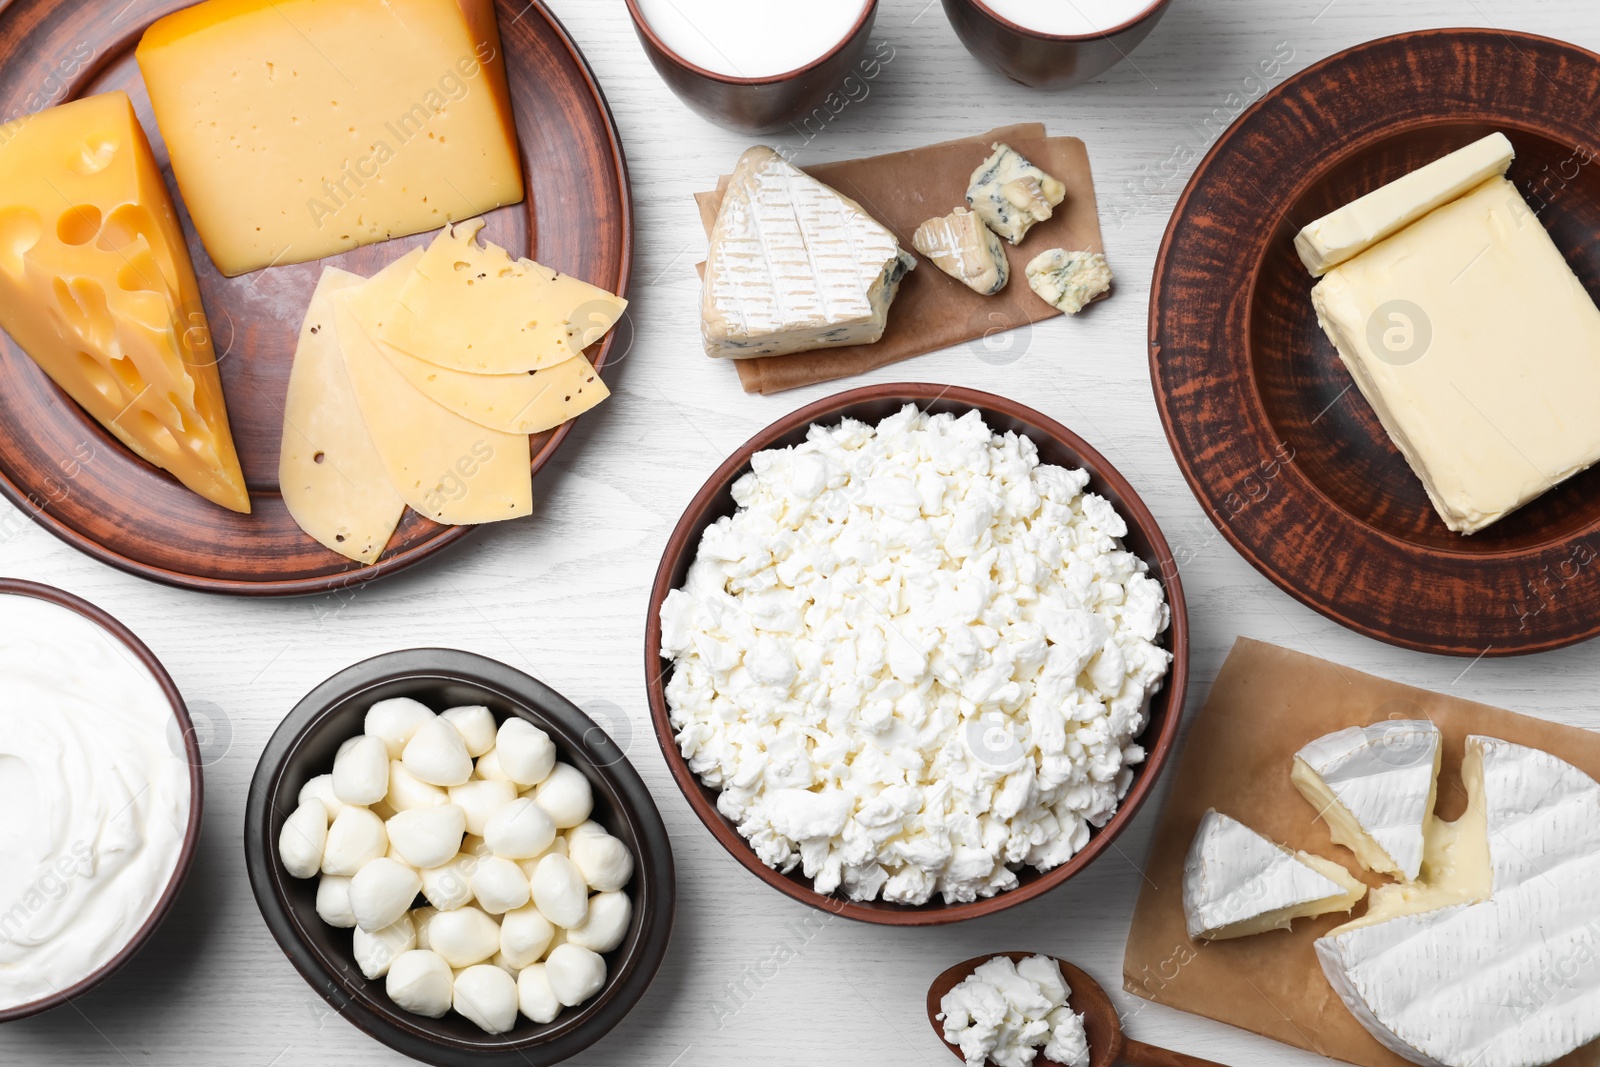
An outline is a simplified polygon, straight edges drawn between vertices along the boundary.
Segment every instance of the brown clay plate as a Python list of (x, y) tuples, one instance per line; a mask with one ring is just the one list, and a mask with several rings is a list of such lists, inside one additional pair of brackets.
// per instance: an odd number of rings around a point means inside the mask
[[(793, 411), (745, 443), (714, 472), (688, 506), (668, 542), (652, 588), (647, 611), (645, 655), (646, 683), (653, 724), (669, 770), (692, 809), (731, 856), (767, 885), (811, 907), (858, 921), (895, 926), (933, 926), (989, 915), (1041, 895), (1062, 884), (1109, 848), (1153, 790), (1176, 742), (1187, 687), (1189, 642), (1186, 601), (1171, 551), (1155, 519), (1129, 483), (1093, 447), (1065, 427), (1021, 403), (981, 391), (927, 383), (889, 383), (848, 390)], [(945, 905), (938, 898), (917, 907), (876, 900), (860, 903), (818, 893), (798, 869), (786, 875), (766, 866), (717, 806), (717, 791), (699, 782), (676, 744), (664, 692), (673, 667), (661, 658), (660, 607), (670, 592), (683, 586), (706, 527), (738, 510), (730, 492), (734, 482), (750, 470), (750, 457), (758, 451), (792, 446), (805, 440), (811, 424), (836, 425), (846, 418), (876, 423), (910, 403), (937, 414), (979, 411), (993, 433), (1013, 432), (1031, 438), (1043, 463), (1082, 469), (1091, 475), (1088, 489), (1108, 499), (1128, 523), (1124, 546), (1145, 561), (1152, 575), (1161, 581), (1172, 619), (1161, 641), (1174, 658), (1164, 685), (1151, 698), (1146, 728), (1138, 741), (1149, 753), (1116, 813), (1071, 860), (1049, 871), (1019, 870), (1019, 887), (976, 902)]]
[(1600, 470), (1578, 475), (1480, 534), (1465, 538), (1446, 529), (1318, 326), (1309, 296), (1313, 282), (1293, 252), (1292, 237), (1305, 224), (1370, 190), (1497, 129), (1509, 135), (1518, 155), (1509, 173), (1591, 294), (1600, 297), (1600, 167), (1592, 101), (1600, 90), (1600, 56), (1567, 43), (1510, 31), (1434, 30), (1380, 39), (1334, 56), (1286, 80), (1233, 123), (1198, 167), (1169, 225), (1155, 270), (1150, 310), (1150, 364), (1158, 408), (1181, 469), (1211, 520), (1248, 561), (1295, 598), (1347, 627), (1401, 647), (1462, 656), (1521, 654), (1562, 647), (1600, 634), (1600, 588), (1589, 567), (1600, 557)]
[[(284, 397), (301, 319), (325, 263), (367, 276), (432, 236), (425, 234), (356, 250), (321, 262), (274, 268), (232, 279), (221, 277), (205, 253), (180, 200), (179, 207), (221, 366), (227, 404), (254, 511), (240, 516), (205, 501), (128, 451), (62, 393), (4, 334), (0, 332), (0, 491), (53, 534), (104, 562), (155, 581), (207, 591), (251, 595), (307, 594), (341, 589), (410, 566), (470, 534), (471, 527), (442, 527), (409, 511), (378, 564), (365, 568), (325, 549), (297, 528), (279, 496), (277, 474)], [(602, 93), (578, 48), (553, 16), (535, 1), (499, 0), (497, 10), (521, 148), (527, 200), (489, 214), (485, 238), (622, 295), (631, 265), (632, 223), (629, 187), (621, 143)], [(0, 121), (75, 98), (120, 88), (130, 94), (172, 191), (177, 189), (133, 54), (146, 27), (190, 0), (119, 0), (112, 4), (78, 4), (57, 0), (0, 0)], [(547, 463), (570, 430), (571, 423), (532, 438), (532, 471)], [(602, 368), (616, 333), (588, 351), (597, 368)]]

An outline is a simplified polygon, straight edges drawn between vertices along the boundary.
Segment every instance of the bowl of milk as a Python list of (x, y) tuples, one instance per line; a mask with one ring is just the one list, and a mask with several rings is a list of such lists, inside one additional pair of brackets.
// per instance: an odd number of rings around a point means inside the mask
[(1031, 87), (1060, 88), (1092, 80), (1121, 61), (1150, 34), (1173, 0), (1078, 0), (1073, 4), (1060, 0), (943, 0), (944, 9), (958, 36), (973, 55), (1012, 80)]
[(746, 133), (764, 133), (830, 123), (841, 106), (835, 102), (859, 99), (863, 85), (877, 75), (876, 61), (866, 54), (878, 0), (809, 0), (804, 4), (752, 3), (748, 0), (626, 0), (644, 51), (663, 80), (684, 103), (707, 120)]

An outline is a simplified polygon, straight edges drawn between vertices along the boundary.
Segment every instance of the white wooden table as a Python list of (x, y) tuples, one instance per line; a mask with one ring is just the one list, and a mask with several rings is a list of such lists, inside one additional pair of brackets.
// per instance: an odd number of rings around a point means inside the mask
[(78, 1004), (0, 1028), (0, 1064), (363, 1065), (403, 1062), (330, 1011), (285, 959), (260, 919), (246, 879), (240, 838), (247, 785), (264, 742), (289, 707), (327, 675), (377, 652), (423, 645), (451, 645), (502, 659), (543, 679), (609, 723), (654, 793), (674, 840), (681, 897), (671, 952), (651, 992), (627, 1021), (574, 1064), (739, 1065), (764, 1061), (938, 1065), (953, 1062), (926, 1025), (922, 998), (931, 979), (951, 962), (994, 949), (1040, 949), (1078, 962), (1114, 993), (1135, 1036), (1229, 1064), (1313, 1064), (1318, 1058), (1120, 993), (1121, 954), (1159, 796), (1106, 857), (1057, 892), (990, 919), (934, 930), (894, 930), (823, 917), (767, 889), (726, 855), (691, 813), (668, 776), (649, 724), (641, 669), (646, 594), (668, 534), (693, 492), (732, 448), (779, 415), (843, 387), (902, 378), (960, 384), (1011, 395), (1079, 431), (1123, 471), (1153, 509), (1185, 566), (1194, 638), (1191, 709), (1198, 707), (1235, 636), (1262, 638), (1396, 679), (1584, 726), (1598, 727), (1596, 645), (1514, 661), (1462, 661), (1405, 652), (1347, 632), (1282, 594), (1217, 536), (1179, 475), (1158, 423), (1146, 367), (1147, 290), (1160, 237), (1189, 169), (1163, 166), (1200, 150), (1263, 88), (1252, 75), (1260, 60), (1291, 55), (1285, 74), (1362, 40), (1424, 26), (1498, 26), (1545, 33), (1600, 50), (1600, 9), (1584, 0), (1181, 0), (1133, 58), (1089, 86), (1054, 94), (1026, 91), (987, 71), (962, 49), (936, 0), (882, 0), (876, 32), (894, 51), (868, 95), (797, 153), (802, 164), (903, 149), (1031, 119), (1086, 140), (1097, 176), (1108, 254), (1120, 280), (1115, 297), (1081, 321), (1054, 320), (1035, 329), (1021, 358), (999, 366), (964, 348), (927, 356), (851, 381), (765, 398), (744, 395), (731, 369), (698, 350), (696, 270), (705, 242), (691, 195), (727, 170), (750, 141), (702, 122), (674, 99), (649, 67), (619, 0), (551, 0), (605, 86), (629, 155), (637, 217), (636, 341), (609, 377), (616, 398), (581, 421), (556, 462), (538, 478), (534, 517), (485, 531), (425, 567), (339, 597), (257, 602), (176, 591), (125, 576), (75, 552), (1, 505), (0, 573), (61, 585), (111, 610), (146, 640), (211, 727), (203, 845), (180, 905), (143, 954)]

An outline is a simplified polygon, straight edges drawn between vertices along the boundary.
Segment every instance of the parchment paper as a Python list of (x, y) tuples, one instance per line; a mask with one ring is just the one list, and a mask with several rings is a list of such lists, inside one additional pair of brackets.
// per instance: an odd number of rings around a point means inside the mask
[[(1089, 160), (1083, 141), (1069, 137), (1046, 137), (1043, 124), (1031, 123), (999, 128), (979, 136), (866, 159), (828, 163), (802, 169), (853, 199), (896, 234), (903, 248), (917, 256), (918, 266), (906, 276), (889, 314), (887, 331), (877, 344), (729, 361), (736, 366), (746, 392), (772, 393), (858, 374), (931, 351), (979, 338), (996, 338), (991, 344), (1005, 345), (996, 335), (1023, 325), (1062, 314), (1031, 291), (1023, 271), (1028, 261), (1049, 248), (1104, 251)], [(1006, 244), (1012, 277), (1000, 295), (979, 296), (913, 250), (912, 235), (923, 222), (963, 206), (972, 171), (988, 157), (993, 141), (1004, 141), (1065, 184), (1068, 193), (1049, 221), (1035, 225), (1019, 247)], [(730, 177), (723, 175), (715, 191), (695, 194), (705, 228), (710, 235)]]
[[(1296, 922), (1293, 929), (1213, 943), (1192, 942), (1185, 931), (1181, 886), (1184, 859), (1202, 814), (1213, 807), (1283, 844), (1340, 862), (1375, 886), (1385, 881), (1361, 871), (1351, 852), (1332, 843), (1327, 828), (1289, 781), (1292, 756), (1306, 743), (1331, 731), (1388, 719), (1427, 718), (1439, 725), (1445, 745), (1437, 811), (1448, 820), (1464, 812), (1466, 797), (1459, 774), (1467, 734), (1483, 734), (1549, 751), (1593, 776), (1600, 777), (1600, 734), (1402, 685), (1264, 643), (1243, 639), (1237, 641), (1192, 729), (1154, 839), (1125, 954), (1124, 986), (1136, 995), (1363, 1067), (1407, 1067), (1407, 1062), (1384, 1048), (1356, 1021), (1325, 980), (1312, 945), (1315, 939), (1346, 920), (1343, 914)], [(1561, 1067), (1594, 1067), (1600, 1060), (1600, 1041), (1559, 1060)]]

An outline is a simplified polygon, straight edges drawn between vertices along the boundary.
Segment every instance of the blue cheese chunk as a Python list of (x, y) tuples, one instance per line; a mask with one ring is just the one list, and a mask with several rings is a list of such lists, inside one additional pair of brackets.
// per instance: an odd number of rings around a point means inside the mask
[(705, 272), (702, 306), (702, 331), (706, 353), (718, 358), (748, 358), (878, 342), (886, 328), (889, 308), (906, 273), (915, 267), (915, 258), (899, 246), (896, 236), (852, 200), (788, 163), (769, 147), (757, 146), (744, 153), (734, 171), (713, 229)]
[(1071, 251), (1058, 248), (1045, 251), (1028, 263), (1025, 269), (1029, 285), (1041, 299), (1067, 314), (1077, 314), (1089, 303), (1109, 290), (1112, 280), (1112, 274), (1102, 253)]
[(989, 229), (1014, 245), (1019, 244), (1032, 226), (1051, 217), (1054, 209), (1065, 197), (1065, 186), (1004, 143), (995, 142), (991, 156), (972, 173), (966, 200)]
[(943, 271), (982, 295), (994, 295), (1005, 287), (1009, 279), (1009, 265), (1001, 239), (976, 216), (964, 208), (957, 208), (950, 215), (925, 221), (913, 235), (913, 245)]

